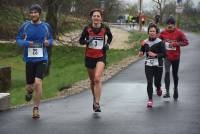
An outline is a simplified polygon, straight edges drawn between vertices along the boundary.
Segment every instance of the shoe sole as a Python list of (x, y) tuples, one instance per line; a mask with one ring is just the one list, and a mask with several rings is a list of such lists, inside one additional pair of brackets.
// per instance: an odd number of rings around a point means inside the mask
[(178, 98), (178, 93), (177, 95), (173, 95), (173, 98), (177, 100)]
[(152, 108), (153, 107), (153, 103), (151, 104), (147, 104), (147, 108)]
[(34, 116), (31, 118), (35, 119), (39, 119), (41, 117), (39, 116)]
[(158, 91), (157, 92), (157, 96), (160, 96), (158, 97), (162, 96), (162, 90)]
[(157, 96), (161, 97), (162, 95), (162, 93), (158, 94), (157, 92)]
[(173, 97), (175, 101), (176, 99), (177, 101), (178, 97)]
[(168, 97), (162, 97), (167, 99), (168, 98), (170, 98), (170, 96)]
[(154, 106), (147, 106), (147, 108), (152, 108)]
[(96, 107), (94, 103), (93, 106), (93, 111), (96, 112), (101, 112), (100, 106)]
[(101, 109), (99, 108), (95, 108), (94, 106), (93, 111), (96, 112), (101, 112)]
[(101, 112), (101, 110), (97, 109), (98, 110), (94, 110), (94, 112)]

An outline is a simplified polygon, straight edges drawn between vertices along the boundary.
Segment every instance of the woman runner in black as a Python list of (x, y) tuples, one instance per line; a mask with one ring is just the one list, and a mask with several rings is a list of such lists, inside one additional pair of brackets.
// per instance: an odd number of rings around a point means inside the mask
[(146, 54), (145, 67), (145, 71), (147, 82), (147, 87), (148, 99), (147, 107), (152, 108), (153, 106), (153, 96), (152, 98), (153, 90), (153, 77), (154, 79), (154, 83), (157, 89), (157, 95), (160, 96), (162, 95), (161, 84), (162, 75), (163, 71), (163, 59), (165, 56), (165, 47), (161, 39), (157, 38), (159, 30), (157, 26), (154, 24), (150, 24), (148, 28), (148, 32), (149, 38), (145, 40), (140, 44), (142, 44), (141, 49), (139, 53), (139, 56), (143, 56), (145, 52)]
[[(109, 47), (110, 42), (111, 44), (112, 39), (112, 35), (109, 27), (102, 23), (102, 11), (98, 9), (95, 9), (90, 12), (90, 16), (92, 20), (92, 23), (86, 26), (83, 31), (79, 40), (80, 44), (85, 45), (86, 45), (85, 58), (85, 65), (87, 69), (90, 80), (90, 85), (93, 96), (93, 108), (94, 112), (101, 112), (99, 101), (100, 101), (101, 92), (102, 88), (101, 77), (103, 73), (106, 62), (106, 51)], [(108, 36), (107, 41), (105, 37), (105, 36)]]

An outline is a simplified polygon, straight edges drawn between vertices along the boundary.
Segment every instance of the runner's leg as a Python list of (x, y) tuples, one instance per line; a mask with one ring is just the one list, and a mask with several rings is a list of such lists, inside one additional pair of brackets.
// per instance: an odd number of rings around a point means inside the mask
[(161, 88), (162, 77), (163, 71), (163, 67), (156, 67), (155, 72), (155, 77), (154, 84), (157, 89)]
[(166, 94), (162, 97), (166, 98), (170, 97), (169, 91), (170, 85), (170, 73), (171, 61), (170, 61), (167, 59), (165, 59), (165, 79), (164, 77), (165, 82)]
[(174, 99), (178, 99), (178, 80), (179, 80), (178, 76), (179, 62), (181, 60), (175, 60), (177, 61), (173, 61), (172, 64), (172, 69), (174, 84), (174, 92), (173, 97)]
[(174, 89), (177, 89), (178, 87), (178, 79), (179, 81), (178, 75), (179, 65), (180, 61), (179, 63), (180, 60), (175, 60), (177, 61), (173, 61), (172, 64), (172, 71), (174, 83)]
[(153, 88), (153, 74), (154, 76), (153, 72), (153, 68), (148, 66), (145, 66), (145, 73), (147, 81), (147, 92), (149, 100), (152, 100)]
[(94, 83), (95, 69), (93, 69), (87, 68), (88, 73), (90, 81), (90, 86), (92, 93), (94, 101), (95, 100), (94, 89), (94, 84), (96, 83)]
[(40, 102), (42, 95), (42, 79), (38, 78), (35, 78), (35, 84), (34, 82), (35, 90), (34, 102), (34, 106), (36, 107), (39, 107)]
[(163, 67), (155, 67), (155, 68), (154, 72), (155, 71), (154, 75), (155, 73), (154, 77), (155, 75), (154, 79), (154, 83), (156, 88), (157, 94), (159, 96), (163, 95), (162, 94), (161, 83), (162, 79)]
[(98, 62), (97, 62), (95, 70), (95, 74), (94, 81), (95, 85), (94, 88), (95, 100), (96, 98), (96, 103), (99, 103), (101, 94), (102, 86), (101, 77), (103, 73), (105, 65), (104, 62), (100, 61)]

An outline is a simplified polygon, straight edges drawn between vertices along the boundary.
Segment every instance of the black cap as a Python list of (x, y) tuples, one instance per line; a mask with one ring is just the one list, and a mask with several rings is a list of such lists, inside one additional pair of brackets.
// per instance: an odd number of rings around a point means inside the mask
[(34, 10), (41, 14), (42, 9), (40, 5), (38, 4), (33, 4), (32, 6), (31, 4), (30, 11), (30, 12)]
[(176, 22), (173, 16), (168, 16), (170, 17), (166, 20), (166, 24), (171, 24), (175, 25)]

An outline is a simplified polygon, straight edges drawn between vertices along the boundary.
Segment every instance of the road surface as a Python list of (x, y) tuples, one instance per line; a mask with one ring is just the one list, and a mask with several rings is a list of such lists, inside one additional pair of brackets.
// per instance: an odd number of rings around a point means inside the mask
[[(41, 104), (41, 117), (38, 121), (31, 118), (32, 106), (27, 106), (20, 108), (14, 109), (0, 113), (0, 134), (200, 134), (200, 64), (199, 60), (200, 50), (200, 36), (194, 34), (188, 33), (187, 36), (190, 42), (189, 46), (182, 49), (182, 54), (179, 73), (179, 97), (178, 101), (174, 101), (172, 97), (167, 100), (157, 96), (154, 91), (154, 106), (151, 110), (146, 107), (147, 102), (146, 81), (144, 71), (144, 60), (141, 60), (131, 65), (126, 69), (122, 71), (111, 79), (103, 84), (103, 91), (101, 100), (102, 112), (100, 113), (94, 113), (92, 110), (92, 99), (90, 90), (87, 90), (79, 94), (47, 102)], [(171, 95), (172, 93), (172, 87), (171, 85)]]

